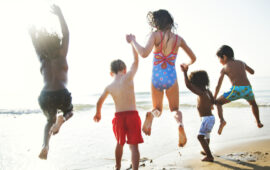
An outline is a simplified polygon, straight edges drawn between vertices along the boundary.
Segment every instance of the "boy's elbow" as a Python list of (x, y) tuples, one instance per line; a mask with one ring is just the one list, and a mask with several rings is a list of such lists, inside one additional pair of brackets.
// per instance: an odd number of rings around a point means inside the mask
[(192, 64), (193, 63), (197, 60), (196, 56), (194, 56), (192, 60)]

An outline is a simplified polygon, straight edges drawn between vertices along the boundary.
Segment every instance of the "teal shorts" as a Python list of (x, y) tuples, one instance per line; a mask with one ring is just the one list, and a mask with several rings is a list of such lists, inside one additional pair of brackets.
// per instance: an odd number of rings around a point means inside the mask
[(248, 101), (253, 100), (254, 100), (254, 95), (252, 89), (252, 87), (250, 86), (233, 86), (230, 91), (223, 94), (224, 98), (226, 98), (228, 100), (232, 101), (237, 100), (242, 98), (248, 100)]

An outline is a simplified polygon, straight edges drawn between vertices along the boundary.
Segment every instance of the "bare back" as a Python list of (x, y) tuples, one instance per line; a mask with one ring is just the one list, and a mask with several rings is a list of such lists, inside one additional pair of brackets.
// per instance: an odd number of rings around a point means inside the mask
[(207, 116), (208, 116), (212, 115), (212, 111), (211, 110), (213, 106), (214, 102), (212, 101), (214, 101), (212, 93), (208, 90), (204, 90), (202, 94), (198, 96), (197, 101), (197, 107), (200, 117)]
[(67, 81), (68, 63), (67, 65), (66, 57), (64, 56), (58, 56), (54, 58), (40, 59), (41, 63), (41, 73), (43, 76), (44, 86), (43, 90), (50, 91), (58, 90), (61, 89), (65, 88)]
[(131, 79), (128, 74), (123, 74), (125, 75), (118, 75), (118, 76), (107, 88), (107, 90), (111, 95), (115, 103), (116, 112), (127, 111), (132, 110), (136, 110), (136, 105), (135, 98), (134, 87), (133, 78)]
[(243, 62), (239, 60), (229, 60), (231, 61), (227, 62), (223, 69), (225, 74), (228, 76), (232, 84), (232, 85), (239, 86), (246, 86), (250, 85), (250, 83), (247, 77), (246, 70), (246, 64)]

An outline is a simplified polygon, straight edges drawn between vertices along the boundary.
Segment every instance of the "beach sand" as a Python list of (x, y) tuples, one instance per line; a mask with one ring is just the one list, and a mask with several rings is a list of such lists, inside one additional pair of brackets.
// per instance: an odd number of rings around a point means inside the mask
[(265, 140), (260, 140), (236, 144), (233, 144), (222, 149), (217, 151), (214, 153), (215, 159), (214, 163), (208, 163), (200, 162), (196, 160), (194, 160), (187, 162), (185, 166), (188, 167), (192, 167), (192, 169), (210, 170), (223, 169), (246, 169), (265, 170), (270, 169), (270, 139), (263, 139)]
[[(254, 118), (249, 108), (224, 108), (227, 123), (222, 135), (217, 135), (218, 123), (218, 119), (216, 116), (216, 124), (211, 135), (210, 147), (215, 157), (215, 163), (206, 163), (199, 160), (203, 157), (200, 155), (201, 147), (197, 139), (197, 136), (200, 124), (200, 120), (195, 108), (190, 108), (182, 109), (188, 142), (184, 148), (177, 148), (177, 125), (173, 117), (168, 110), (165, 110), (162, 116), (153, 122), (152, 133), (150, 137), (143, 135), (144, 143), (139, 146), (142, 161), (140, 169), (145, 170), (159, 170), (168, 169), (172, 170), (187, 169), (269, 169), (270, 165), (268, 152), (270, 154), (270, 120), (270, 107), (264, 107), (260, 108), (261, 114), (261, 119), (265, 126), (261, 129), (257, 128)], [(114, 109), (110, 107), (103, 109), (103, 116), (100, 123), (94, 123), (93, 118), (95, 110), (80, 111), (76, 111), (73, 117), (67, 122), (63, 126), (59, 133), (51, 138), (50, 145), (50, 150), (46, 161), (38, 159), (38, 155), (42, 145), (43, 131), (46, 120), (43, 114), (0, 114), (0, 170), (30, 170), (34, 169), (45, 170), (109, 170), (113, 169), (115, 163), (114, 152), (116, 141), (113, 134), (111, 121), (112, 121)], [(128, 145), (125, 145), (122, 163), (122, 169), (129, 169), (130, 165), (130, 151)], [(145, 110), (139, 110), (142, 121), (145, 119)]]
[(193, 155), (193, 158), (187, 159), (182, 160), (176, 152), (165, 155), (155, 160), (142, 160), (140, 164), (142, 170), (179, 170), (177, 169), (196, 170), (247, 170), (251, 169), (258, 170), (270, 170), (270, 139), (260, 139), (254, 141), (235, 143), (230, 143), (230, 142), (226, 144), (227, 146), (217, 150), (213, 153), (215, 159), (213, 163), (199, 161), (203, 157), (198, 154)]

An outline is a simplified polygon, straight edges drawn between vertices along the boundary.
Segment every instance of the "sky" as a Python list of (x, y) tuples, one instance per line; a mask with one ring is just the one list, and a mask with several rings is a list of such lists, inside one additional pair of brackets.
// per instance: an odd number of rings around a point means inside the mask
[[(131, 46), (125, 41), (125, 35), (130, 33), (135, 34), (137, 40), (141, 45), (145, 44), (151, 31), (146, 18), (147, 12), (165, 8), (171, 13), (177, 26), (176, 32), (186, 41), (197, 57), (196, 63), (190, 67), (190, 71), (203, 69), (208, 72), (210, 80), (210, 88), (214, 90), (222, 66), (215, 55), (218, 48), (225, 43), (234, 49), (235, 58), (242, 60), (255, 70), (255, 77), (268, 77), (270, 72), (269, 68), (270, 56), (268, 52), (270, 45), (270, 1), (266, 0), (169, 0), (138, 0), (134, 1), (128, 0), (75, 0), (52, 0), (48, 1), (42, 0), (0, 0), (0, 77), (1, 81), (0, 88), (0, 95), (4, 96), (8, 95), (12, 96), (23, 95), (37, 96), (42, 88), (43, 84), (41, 75), (39, 71), (40, 64), (27, 31), (30, 25), (42, 26), (53, 32), (61, 33), (60, 26), (56, 17), (50, 13), (50, 5), (55, 3), (60, 6), (69, 28), (70, 36), (69, 52), (67, 58), (69, 66), (69, 76), (68, 89), (75, 94), (87, 94), (100, 93), (113, 79), (110, 75), (110, 62), (115, 59), (122, 59), (129, 68), (133, 61)], [(136, 92), (150, 92), (151, 75), (153, 55), (151, 53), (146, 59), (140, 58), (138, 71), (134, 81)], [(180, 90), (186, 90), (183, 84), (183, 76), (179, 65), (190, 60), (183, 50), (179, 49), (176, 65)], [(225, 80), (226, 87), (230, 86), (229, 81)]]

